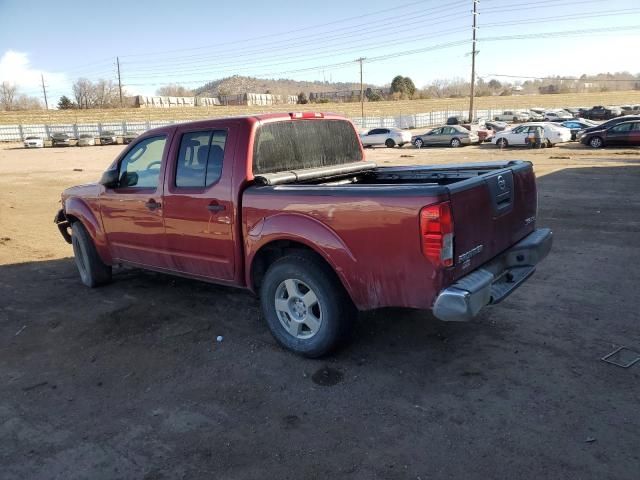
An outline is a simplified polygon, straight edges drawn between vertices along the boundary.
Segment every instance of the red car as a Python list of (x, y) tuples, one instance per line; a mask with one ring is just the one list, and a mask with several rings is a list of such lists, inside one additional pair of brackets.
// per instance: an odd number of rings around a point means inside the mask
[(352, 122), (338, 116), (318, 113), (273, 114), (210, 120), (161, 127), (141, 134), (117, 157), (98, 183), (69, 188), (62, 195), (62, 207), (55, 220), (64, 238), (72, 244), (81, 281), (90, 288), (111, 281), (112, 266), (122, 264), (248, 289), (259, 294), (266, 321), (276, 340), (294, 352), (312, 357), (327, 353), (346, 337), (357, 311), (392, 306), (431, 309), (440, 320), (455, 321), (473, 319), (485, 305), (499, 302), (525, 281), (551, 249), (552, 233), (547, 229), (536, 229), (536, 185), (531, 163), (518, 161), (460, 165), (379, 168), (364, 160), (362, 146)]
[(602, 128), (593, 127), (580, 137), (580, 141), (585, 145), (591, 146), (593, 148), (599, 148), (605, 146), (640, 146), (640, 120), (635, 120), (622, 122), (618, 123), (613, 126), (607, 126), (603, 125)]

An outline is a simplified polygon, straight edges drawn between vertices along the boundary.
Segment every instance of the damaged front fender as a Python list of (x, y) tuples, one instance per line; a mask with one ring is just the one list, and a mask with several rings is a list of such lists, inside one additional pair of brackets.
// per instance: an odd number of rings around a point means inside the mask
[(62, 236), (67, 243), (71, 244), (72, 240), (70, 231), (71, 225), (66, 216), (63, 209), (60, 209), (57, 213), (54, 219), (54, 222), (57, 226)]

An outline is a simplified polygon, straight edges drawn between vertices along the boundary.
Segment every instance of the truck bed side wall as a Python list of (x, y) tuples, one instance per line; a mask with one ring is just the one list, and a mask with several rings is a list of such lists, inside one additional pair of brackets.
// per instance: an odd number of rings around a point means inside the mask
[(435, 268), (426, 260), (421, 251), (418, 214), (423, 206), (439, 201), (437, 195), (425, 196), (426, 189), (405, 188), (397, 186), (360, 189), (356, 188), (342, 189), (335, 187), (283, 186), (279, 187), (249, 187), (243, 195), (243, 210), (247, 284), (250, 285), (251, 262), (262, 247), (275, 240), (291, 240), (307, 245), (321, 255), (334, 269), (356, 305), (361, 310), (392, 306), (430, 308), (436, 294), (445, 280), (443, 271)]

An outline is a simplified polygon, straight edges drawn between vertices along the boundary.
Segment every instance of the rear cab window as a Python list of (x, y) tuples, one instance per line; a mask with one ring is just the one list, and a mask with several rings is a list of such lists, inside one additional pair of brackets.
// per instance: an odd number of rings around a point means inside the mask
[(260, 125), (257, 130), (254, 142), (253, 161), (253, 173), (257, 175), (278, 172), (341, 165), (361, 161), (363, 158), (358, 137), (351, 123), (345, 120), (322, 119), (315, 120), (289, 120), (271, 122)]

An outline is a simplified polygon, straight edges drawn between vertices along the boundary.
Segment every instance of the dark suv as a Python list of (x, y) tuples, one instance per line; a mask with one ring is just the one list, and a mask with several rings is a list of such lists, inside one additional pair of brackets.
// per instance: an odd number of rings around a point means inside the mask
[(606, 120), (614, 118), (620, 116), (620, 112), (612, 109), (601, 106), (595, 106), (590, 109), (581, 112), (581, 117), (593, 120)]

